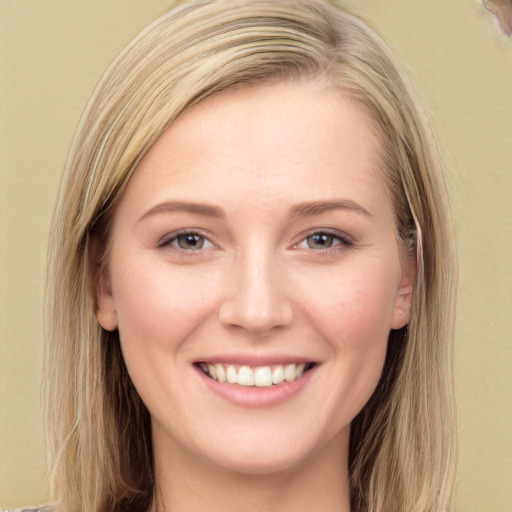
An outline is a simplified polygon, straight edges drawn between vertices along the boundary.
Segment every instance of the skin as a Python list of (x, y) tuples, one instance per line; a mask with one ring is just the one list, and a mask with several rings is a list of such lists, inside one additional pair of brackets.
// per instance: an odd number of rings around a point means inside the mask
[[(360, 105), (335, 90), (315, 82), (292, 82), (226, 93), (208, 100), (188, 111), (163, 134), (142, 160), (129, 183), (115, 215), (110, 259), (98, 282), (97, 319), (106, 330), (118, 329), (126, 365), (134, 384), (151, 415), (157, 484), (163, 504), (174, 511), (197, 510), (302, 510), (349, 511), (347, 462), (350, 423), (373, 393), (383, 369), (389, 331), (407, 324), (415, 268), (400, 259), (392, 207), (385, 190), (380, 159), (380, 144), (376, 128)], [(299, 357), (316, 363), (304, 388), (283, 402), (271, 407), (249, 408), (234, 404), (213, 392), (194, 362), (233, 357)], [(215, 206), (215, 212), (165, 207), (170, 201)], [(324, 208), (304, 208), (304, 203), (319, 202)], [(196, 233), (199, 237), (185, 239), (183, 233)]]

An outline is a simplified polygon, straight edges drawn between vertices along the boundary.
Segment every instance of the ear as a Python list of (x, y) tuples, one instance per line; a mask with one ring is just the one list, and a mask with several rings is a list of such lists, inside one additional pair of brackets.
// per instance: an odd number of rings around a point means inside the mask
[(96, 237), (92, 237), (88, 242), (89, 264), (92, 274), (95, 304), (94, 305), (96, 318), (101, 327), (109, 331), (114, 331), (118, 326), (118, 322), (116, 309), (112, 291), (110, 271), (108, 265), (101, 262), (101, 250), (99, 241)]
[(391, 320), (391, 329), (399, 329), (408, 324), (410, 317), (414, 289), (414, 285), (416, 280), (416, 265), (415, 260), (411, 258), (402, 264), (402, 273), (399, 285), (395, 298)]
[(118, 326), (117, 313), (113, 296), (112, 291), (110, 272), (108, 266), (104, 266), (96, 275), (94, 287), (95, 289), (96, 307), (95, 314), (98, 321), (102, 328), (108, 331), (114, 331)]

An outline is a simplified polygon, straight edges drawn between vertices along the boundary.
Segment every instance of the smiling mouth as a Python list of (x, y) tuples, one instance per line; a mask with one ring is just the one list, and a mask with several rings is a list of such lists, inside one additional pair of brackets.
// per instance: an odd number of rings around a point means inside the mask
[(269, 387), (278, 385), (284, 382), (293, 382), (301, 378), (304, 374), (315, 366), (315, 363), (303, 363), (297, 364), (293, 363), (268, 366), (257, 366), (226, 364), (219, 363), (215, 364), (201, 362), (196, 364), (205, 375), (212, 379), (221, 383), (238, 385), (248, 387)]

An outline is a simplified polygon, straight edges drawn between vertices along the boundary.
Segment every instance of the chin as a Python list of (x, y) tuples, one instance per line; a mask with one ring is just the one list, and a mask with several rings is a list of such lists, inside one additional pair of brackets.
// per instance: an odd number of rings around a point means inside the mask
[(219, 466), (230, 472), (251, 475), (267, 475), (282, 472), (298, 466), (307, 456), (303, 453), (270, 453), (266, 450), (254, 450), (233, 456), (233, 454), (217, 454), (212, 456), (211, 460)]
[(230, 472), (251, 475), (269, 475), (300, 468), (303, 464), (311, 465), (318, 456), (324, 457), (327, 452), (336, 453), (338, 458), (342, 461), (343, 452), (348, 445), (349, 426), (336, 434), (325, 432), (318, 432), (314, 433), (302, 431), (290, 432), (278, 429), (259, 431), (255, 429), (249, 433), (240, 431), (238, 436), (234, 435), (223, 437), (208, 448), (204, 446), (199, 448), (199, 452), (202, 456), (206, 456), (212, 463)]

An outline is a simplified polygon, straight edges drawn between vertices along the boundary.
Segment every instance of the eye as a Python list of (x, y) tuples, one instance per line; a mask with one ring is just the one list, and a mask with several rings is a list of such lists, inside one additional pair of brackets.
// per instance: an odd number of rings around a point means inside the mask
[(213, 243), (204, 236), (198, 233), (192, 232), (184, 232), (177, 234), (172, 234), (162, 239), (159, 243), (159, 247), (172, 246), (185, 251), (197, 251), (208, 248), (214, 247)]
[(331, 247), (340, 242), (333, 235), (325, 233), (315, 233), (315, 234), (308, 236), (305, 240), (308, 247), (312, 249), (323, 249)]
[(319, 231), (310, 234), (298, 243), (295, 247), (301, 249), (326, 250), (340, 245), (349, 246), (354, 244), (345, 236), (324, 231)]

